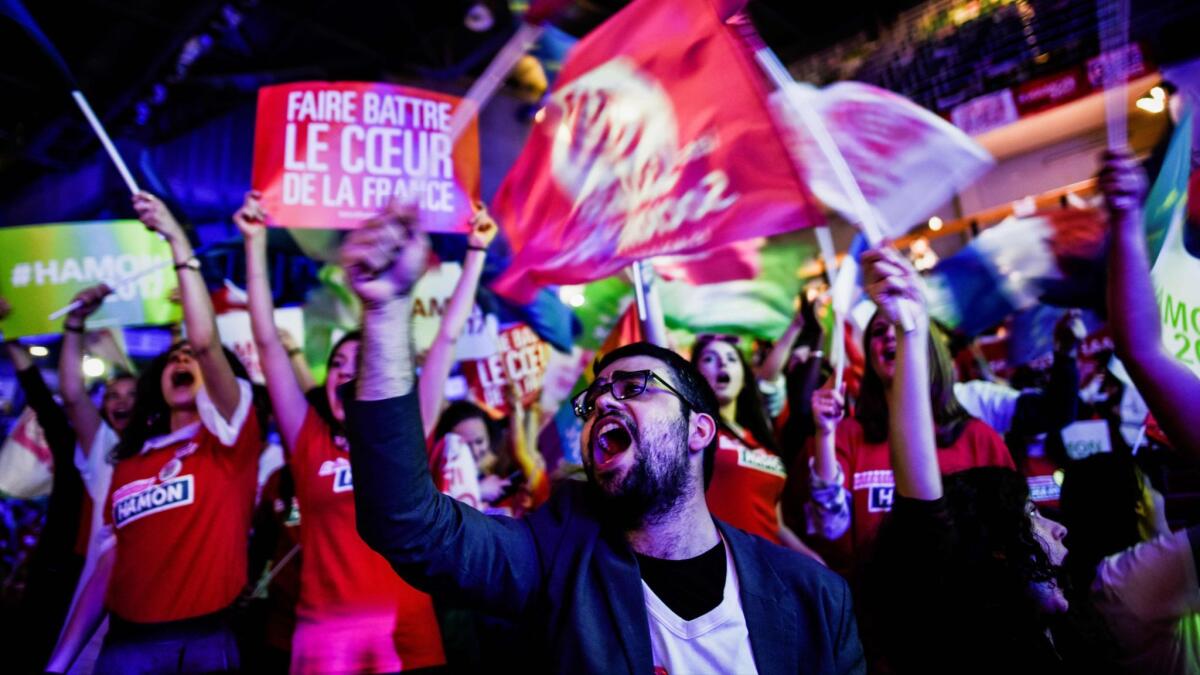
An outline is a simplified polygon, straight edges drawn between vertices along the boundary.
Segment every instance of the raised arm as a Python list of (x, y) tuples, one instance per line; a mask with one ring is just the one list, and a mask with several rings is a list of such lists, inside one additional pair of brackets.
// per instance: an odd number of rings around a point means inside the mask
[(69, 614), (46, 668), (47, 672), (56, 673), (65, 673), (69, 671), (80, 653), (97, 629), (106, 614), (105, 600), (116, 554), (115, 543), (110, 539), (103, 545), (108, 546), (99, 556), (95, 567), (87, 578), (81, 580), (82, 586)]
[(234, 214), (233, 219), (244, 238), (246, 265), (246, 282), (250, 320), (260, 363), (284, 446), (289, 453), (295, 448), (308, 408), (305, 392), (298, 380), (289, 355), (280, 338), (274, 319), (274, 308), (268, 273), (266, 218), (260, 204), (260, 192), (247, 192), (243, 206)]
[(514, 458), (527, 480), (526, 486), (536, 505), (544, 502), (549, 494), (549, 483), (546, 471), (544, 458), (538, 449), (538, 433), (540, 414), (540, 406), (536, 402), (530, 407), (525, 406), (514, 384), (510, 381), (506, 392), (511, 411), (510, 420), (510, 428)]
[[(897, 492), (902, 496), (929, 501), (939, 499), (943, 492), (934, 436), (934, 427), (930, 394), (928, 351), (929, 330), (928, 319), (916, 272), (898, 252), (890, 248), (871, 251), (864, 256), (868, 294), (895, 327), (897, 339), (896, 363), (889, 399), (889, 436), (890, 454)], [(912, 329), (906, 332), (902, 326), (902, 306), (912, 318)]]
[(102, 422), (100, 412), (87, 393), (82, 368), (87, 318), (99, 309), (105, 297), (113, 291), (105, 283), (82, 290), (73, 300), (80, 303), (79, 307), (68, 314), (63, 324), (64, 332), (58, 368), (60, 393), (68, 419), (75, 430), (81, 447), (90, 450)]
[(1087, 332), (1076, 311), (1072, 310), (1059, 321), (1055, 328), (1055, 341), (1049, 381), (1043, 390), (1023, 393), (1017, 398), (1009, 431), (1019, 436), (1029, 436), (1041, 433), (1055, 433), (1075, 420), (1078, 409), (1079, 379), (1077, 365), (1078, 344)]
[(1146, 177), (1129, 150), (1107, 154), (1100, 181), (1108, 209), (1111, 231), (1108, 266), (1108, 316), (1120, 318), (1109, 323), (1116, 351), (1158, 423), (1175, 446), (1200, 459), (1200, 426), (1194, 423), (1194, 402), (1200, 399), (1200, 380), (1183, 364), (1172, 356), (1162, 343), (1161, 320), (1150, 271), (1142, 225), (1142, 205), (1146, 190)]
[(807, 324), (806, 310), (808, 300), (804, 299), (800, 308), (798, 308), (792, 320), (787, 327), (781, 337), (777, 339), (767, 356), (758, 369), (757, 376), (760, 380), (775, 381), (782, 375), (790, 360), (795, 343)]
[(400, 211), (371, 221), (348, 235), (341, 256), (351, 286), (362, 300), (364, 321), (360, 372), (355, 385), (354, 400), (346, 400), (346, 420), (350, 443), (358, 532), (365, 542), (386, 558), (408, 583), (425, 591), (437, 591), (502, 614), (519, 613), (533, 600), (541, 586), (540, 560), (528, 524), (510, 519), (485, 517), (474, 509), (436, 491), (429, 470), (420, 409), (415, 390), (409, 327), (411, 288), (426, 267), (428, 238), (417, 229), (414, 214)]
[(813, 445), (813, 454), (809, 461), (809, 498), (805, 506), (806, 529), (809, 533), (818, 535), (827, 540), (837, 540), (849, 530), (851, 517), (848, 492), (845, 485), (844, 470), (839, 463), (836, 454), (836, 429), (845, 412), (844, 390), (834, 390), (832, 379), (825, 386), (815, 391), (812, 396), (812, 413), (815, 426)]
[(133, 206), (143, 224), (166, 239), (171, 248), (177, 274), (188, 341), (203, 375), (205, 390), (221, 416), (228, 420), (234, 413), (239, 403), (240, 391), (233, 371), (220, 342), (210, 296), (201, 273), (199, 262), (183, 229), (161, 200), (149, 193), (140, 192), (133, 196)]
[(441, 411), (444, 395), (445, 383), (453, 366), (457, 342), (472, 311), (479, 282), (486, 260), (486, 250), (498, 232), (498, 227), (482, 204), (477, 204), (475, 214), (470, 223), (471, 229), (467, 236), (467, 250), (461, 275), (442, 318), (438, 333), (426, 356), (423, 366), (420, 387), (420, 404), (422, 423), (427, 430), (433, 428)]

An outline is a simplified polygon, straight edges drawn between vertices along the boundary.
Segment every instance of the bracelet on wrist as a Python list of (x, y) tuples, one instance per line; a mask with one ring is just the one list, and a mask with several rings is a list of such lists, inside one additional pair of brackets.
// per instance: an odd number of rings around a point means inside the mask
[(486, 252), (488, 250), (488, 246), (481, 246), (469, 244), (467, 246), (467, 250), (473, 250)]
[(177, 271), (188, 269), (198, 271), (201, 269), (201, 264), (199, 259), (194, 255), (183, 261), (175, 263), (174, 268)]
[(294, 357), (298, 355), (302, 355), (304, 350), (298, 347), (293, 347), (295, 348), (290, 349), (286, 352), (289, 357)]
[(64, 322), (63, 327), (64, 331), (81, 334), (86, 333), (84, 325), (80, 324), (77, 325)]

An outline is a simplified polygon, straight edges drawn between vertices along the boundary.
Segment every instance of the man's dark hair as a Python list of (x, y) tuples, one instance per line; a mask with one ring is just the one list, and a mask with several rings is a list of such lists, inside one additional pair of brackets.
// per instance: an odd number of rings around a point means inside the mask
[[(677, 353), (648, 342), (637, 342), (617, 348), (603, 355), (593, 366), (593, 374), (596, 376), (615, 361), (625, 358), (640, 356), (646, 356), (663, 362), (670, 372), (671, 383), (686, 399), (683, 403), (685, 418), (692, 410), (710, 415), (718, 425), (721, 420), (718, 401), (715, 394), (704, 378), (694, 366)], [(715, 433), (713, 439), (704, 451), (703, 462), (704, 487), (707, 488), (711, 480), (718, 439)]]

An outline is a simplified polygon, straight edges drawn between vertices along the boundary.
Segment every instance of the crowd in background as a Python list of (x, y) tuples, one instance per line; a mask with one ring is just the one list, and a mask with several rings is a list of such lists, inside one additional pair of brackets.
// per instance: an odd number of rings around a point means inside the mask
[[(774, 344), (748, 345), (730, 335), (701, 335), (683, 353), (715, 397), (719, 412), (705, 498), (713, 517), (834, 569), (850, 583), (866, 667), (875, 672), (1098, 672), (1185, 673), (1200, 670), (1199, 532), (1168, 519), (1160, 482), (1163, 452), (1192, 463), (1200, 452), (1200, 430), (1191, 419), (1200, 381), (1164, 350), (1140, 225), (1147, 178), (1131, 155), (1108, 156), (1100, 177), (1110, 223), (1108, 305), (1114, 350), (1133, 385), (1108, 382), (1082, 402), (1076, 359), (1084, 331), (1073, 313), (1058, 323), (1050, 365), (1023, 389), (973, 376), (971, 346), (947, 335), (928, 319), (918, 274), (895, 249), (869, 251), (863, 289), (877, 305), (843, 379), (833, 374), (821, 326), (826, 302), (802, 294), (792, 324)], [(90, 317), (112, 288), (86, 289), (65, 321), (56, 399), (21, 343), (5, 343), (27, 402), (37, 415), (57, 467), (45, 511), (9, 511), (0, 551), (12, 569), (5, 652), (13, 672), (166, 672), (388, 672), (429, 669), (468, 672), (525, 664), (540, 642), (526, 622), (472, 606), (454, 594), (406, 584), (404, 569), (361, 538), (363, 513), (357, 514), (344, 391), (360, 372), (392, 365), (363, 359), (363, 333), (348, 332), (331, 348), (324, 382), (314, 383), (299, 349), (275, 327), (261, 204), (253, 192), (233, 217), (245, 240), (248, 310), (266, 386), (252, 385), (239, 358), (222, 346), (198, 261), (176, 219), (157, 197), (141, 192), (132, 204), (143, 224), (170, 242), (187, 334), (137, 373), (117, 372), (92, 393), (80, 371)], [(566, 482), (583, 478), (581, 467), (547, 467), (537, 443), (546, 419), (512, 390), (506, 420), (467, 400), (446, 401), (445, 387), (497, 225), (481, 207), (472, 221), (462, 273), (433, 344), (420, 364), (415, 394), (434, 488), (490, 517), (520, 519), (537, 510)], [(1111, 451), (1077, 459), (1064, 452), (1062, 430), (1080, 419), (1100, 419), (1110, 427)], [(1125, 440), (1118, 402), (1125, 387), (1142, 396), (1160, 433)], [(257, 468), (269, 432), (279, 435), (285, 465), (260, 482)], [(399, 244), (376, 255), (398, 266), (423, 264), (421, 248)], [(0, 312), (45, 311), (4, 305)]]

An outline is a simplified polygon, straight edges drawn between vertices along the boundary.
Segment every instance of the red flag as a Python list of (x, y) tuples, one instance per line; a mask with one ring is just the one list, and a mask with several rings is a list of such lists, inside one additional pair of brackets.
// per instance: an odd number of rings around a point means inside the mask
[(775, 128), (766, 101), (767, 85), (747, 49), (706, 0), (636, 0), (582, 40), (572, 50), (549, 101), (518, 160), (499, 191), (493, 210), (517, 252), (508, 271), (493, 285), (497, 291), (517, 301), (528, 301), (540, 285), (581, 283), (609, 276), (634, 260), (668, 254), (690, 254), (742, 240), (818, 224), (824, 218), (797, 174)]
[[(645, 339), (635, 303), (630, 303), (626, 310), (621, 316), (604, 342), (596, 352), (594, 363), (599, 361), (606, 354), (623, 346), (641, 341)], [(594, 377), (599, 373), (593, 373)]]

